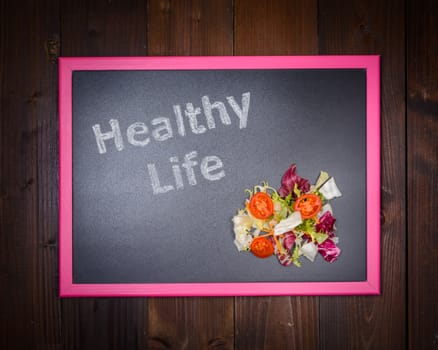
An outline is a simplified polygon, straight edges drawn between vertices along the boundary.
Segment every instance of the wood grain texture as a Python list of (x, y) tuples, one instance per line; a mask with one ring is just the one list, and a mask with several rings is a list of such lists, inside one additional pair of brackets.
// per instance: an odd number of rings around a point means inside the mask
[(288, 55), (317, 54), (318, 45), (317, 28), (317, 0), (312, 0), (307, 1), (299, 0), (274, 0), (276, 1), (266, 0), (254, 1), (248, 0), (235, 0), (234, 35), (234, 43), (235, 55)]
[[(317, 44), (317, 12), (316, 1), (277, 1), (265, 0), (261, 1), (235, 0), (235, 34), (234, 49), (235, 55), (277, 55), (300, 54), (316, 54), (318, 49)], [(318, 342), (318, 298), (310, 297), (258, 297), (254, 298), (238, 297), (236, 301), (236, 311), (235, 315), (236, 333), (235, 349), (316, 349)]]
[[(61, 25), (62, 39), (61, 52), (62, 56), (140, 56), (146, 54), (147, 30), (147, 3), (143, 1), (100, 1), (62, 1), (61, 14)], [(110, 298), (99, 299), (88, 298), (84, 299), (62, 299), (62, 346), (66, 349), (145, 349), (147, 345), (145, 334), (147, 330), (147, 300), (143, 298)]]
[(148, 348), (156, 350), (173, 349), (206, 349), (210, 350), (229, 349), (233, 349), (234, 337), (234, 330), (233, 315), (234, 311), (232, 298), (214, 297), (216, 298), (154, 298), (149, 301), (149, 329)]
[[(149, 25), (148, 30), (148, 55), (232, 55), (232, 2), (228, 0), (203, 1), (197, 0), (190, 1), (150, 0), (148, 8)], [(149, 308), (148, 349), (233, 349), (234, 341), (234, 298), (195, 298), (149, 298)]]
[(320, 303), (320, 341), (322, 349), (403, 349), (406, 344), (405, 330), (406, 324), (405, 297), (406, 250), (405, 233), (405, 185), (405, 105), (404, 101), (405, 91), (405, 62), (404, 58), (405, 46), (404, 30), (405, 26), (404, 5), (402, 1), (328, 1), (322, 0), (320, 4), (319, 22), (320, 54), (381, 54), (381, 194), (382, 198), (381, 209), (381, 269), (382, 295), (373, 297), (322, 297)]
[(147, 303), (144, 298), (86, 298), (82, 299), (66, 299), (62, 300), (62, 319), (60, 324), (62, 331), (62, 349), (75, 349), (79, 350), (86, 349), (143, 349), (147, 348), (146, 339), (147, 307)]
[(318, 297), (238, 297), (236, 301), (235, 324), (236, 322), (235, 339), (235, 349), (264, 349), (269, 350), (284, 349), (318, 349)]
[(58, 11), (57, 3), (53, 1), (42, 1), (37, 4), (28, 3), (26, 7), (11, 1), (1, 3), (1, 22), (0, 85), (1, 92), (0, 121), (1, 154), (0, 177), (0, 295), (1, 305), (0, 328), (2, 332), (0, 339), (0, 349), (16, 348), (55, 349), (60, 340), (58, 321), (60, 314), (60, 304), (57, 298), (57, 175), (57, 128), (56, 100), (57, 70), (46, 49), (48, 41), (57, 42), (59, 31), (59, 20), (49, 15)]
[(145, 55), (147, 51), (147, 0), (135, 0), (125, 1), (111, 0), (107, 1), (103, 0), (92, 1), (84, 0), (67, 0), (61, 2), (62, 40), (62, 52), (64, 56), (138, 56)]
[(407, 48), (407, 103), (408, 109), (407, 120), (408, 208), (408, 283), (409, 349), (438, 349), (438, 237), (437, 233), (438, 221), (438, 106), (438, 42), (436, 31), (438, 16), (438, 2), (429, 0), (415, 1), (409, 0), (408, 5)]
[(149, 0), (148, 13), (148, 56), (158, 56), (162, 55), (169, 56), (177, 55), (181, 56), (212, 55), (232, 55), (233, 21), (232, 0), (214, 0), (210, 1), (194, 0)]

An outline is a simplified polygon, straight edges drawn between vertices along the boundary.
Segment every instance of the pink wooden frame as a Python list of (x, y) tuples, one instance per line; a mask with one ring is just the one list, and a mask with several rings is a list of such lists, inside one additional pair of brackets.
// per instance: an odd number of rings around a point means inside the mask
[[(59, 58), (59, 147), (60, 157), (59, 218), (60, 240), (59, 245), (60, 297), (78, 297), (93, 296), (97, 297), (118, 296), (237, 296), (264, 295), (355, 295), (380, 294), (380, 60), (379, 56), (287, 56), (241, 57), (153, 57)], [(332, 69), (351, 68), (366, 69), (367, 91), (366, 104), (367, 128), (367, 281), (353, 282), (333, 282), (213, 283), (142, 284), (73, 284), (72, 257), (72, 84), (72, 73), (76, 70), (193, 70), (226, 69), (312, 69), (314, 68)]]

